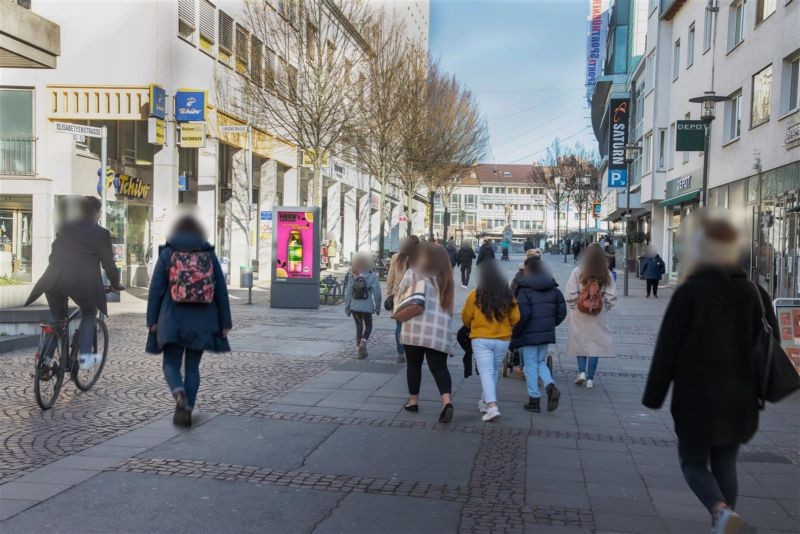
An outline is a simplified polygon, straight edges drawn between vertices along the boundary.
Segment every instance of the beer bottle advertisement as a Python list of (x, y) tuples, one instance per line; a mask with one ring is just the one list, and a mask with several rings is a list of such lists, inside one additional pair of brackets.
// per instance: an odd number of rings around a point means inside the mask
[(314, 227), (313, 212), (290, 212), (278, 211), (275, 218), (277, 245), (275, 278), (282, 279), (310, 279), (314, 277), (313, 266)]

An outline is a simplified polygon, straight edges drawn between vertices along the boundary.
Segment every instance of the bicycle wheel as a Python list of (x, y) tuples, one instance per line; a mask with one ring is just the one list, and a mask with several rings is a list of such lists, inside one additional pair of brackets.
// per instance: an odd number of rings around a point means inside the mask
[(65, 372), (64, 365), (64, 350), (60, 341), (60, 336), (51, 331), (42, 333), (39, 345), (37, 350), (34, 377), (34, 394), (36, 402), (42, 410), (47, 410), (53, 406), (60, 392), (63, 382)]
[(72, 359), (73, 363), (71, 371), (72, 379), (80, 390), (85, 391), (89, 390), (98, 380), (102, 372), (106, 361), (108, 346), (108, 331), (103, 319), (98, 319), (96, 325), (92, 351), (100, 356), (100, 361), (94, 366), (85, 370), (80, 369), (78, 360), (77, 347), (77, 343), (72, 344), (76, 353)]

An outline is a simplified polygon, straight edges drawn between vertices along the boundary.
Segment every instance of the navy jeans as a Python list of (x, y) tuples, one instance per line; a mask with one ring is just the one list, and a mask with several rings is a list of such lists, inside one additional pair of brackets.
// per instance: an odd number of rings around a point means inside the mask
[(598, 365), (599, 359), (598, 357), (577, 356), (578, 370), (580, 372), (586, 372), (588, 380), (593, 380), (595, 375), (596, 370)]
[[(163, 370), (166, 381), (173, 396), (183, 389), (187, 398), (187, 408), (191, 411), (194, 407), (196, 398), (200, 383), (199, 366), (203, 352), (185, 348), (176, 344), (168, 344), (164, 346), (163, 359)], [(182, 362), (185, 368), (183, 378), (181, 374)]]

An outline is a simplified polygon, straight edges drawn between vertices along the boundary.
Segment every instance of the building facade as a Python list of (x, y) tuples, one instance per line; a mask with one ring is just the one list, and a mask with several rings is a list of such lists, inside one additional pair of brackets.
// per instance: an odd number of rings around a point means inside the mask
[[(240, 266), (251, 260), (262, 281), (270, 275), (271, 229), (260, 222), (268, 220), (273, 206), (310, 205), (309, 170), (304, 167), (296, 146), (272, 132), (252, 127), (249, 153), (247, 123), (232, 111), (215, 89), (216, 72), (222, 68), (243, 76), (269, 76), (276, 66), (267, 43), (262, 43), (248, 30), (241, 1), (192, 0), (124, 2), (69, 1), (36, 3), (39, 14), (61, 25), (61, 56), (56, 69), (37, 71), (3, 68), (0, 89), (0, 133), (23, 131), (28, 137), (21, 147), (5, 142), (0, 179), (0, 226), (16, 243), (11, 266), (3, 264), (1, 273), (28, 280), (36, 278), (45, 268), (54, 231), (53, 206), (58, 197), (69, 194), (99, 195), (104, 182), (108, 198), (108, 226), (113, 236), (116, 259), (126, 285), (147, 285), (147, 261), (164, 238), (169, 215), (180, 205), (193, 206), (209, 230), (209, 236), (235, 286)], [(322, 236), (338, 240), (344, 258), (357, 250), (377, 250), (380, 186), (350, 163), (333, 155), (324, 173), (324, 201), (327, 215)], [(108, 180), (100, 181), (100, 139), (62, 134), (55, 124), (67, 122), (107, 128)], [(388, 236), (400, 236), (400, 195), (390, 195), (387, 211), (391, 214)], [(300, 16), (297, 1), (269, 2), (285, 16)], [(417, 24), (427, 24), (427, 2), (408, 2), (409, 6), (425, 14), (415, 15)], [(422, 232), (425, 208), (417, 203), (411, 217)], [(415, 24), (409, 38), (427, 37), (427, 29)], [(120, 24), (136, 37), (135, 44), (119, 35)], [(247, 195), (247, 168), (252, 172), (252, 191)], [(31, 154), (27, 163), (18, 153)]]

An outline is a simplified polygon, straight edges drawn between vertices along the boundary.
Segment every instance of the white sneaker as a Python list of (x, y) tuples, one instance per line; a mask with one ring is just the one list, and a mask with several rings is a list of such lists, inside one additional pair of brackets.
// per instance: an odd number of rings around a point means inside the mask
[(483, 416), (482, 419), (485, 423), (493, 420), (501, 416), (498, 406), (493, 407), (489, 407), (487, 411)]
[(734, 534), (738, 533), (743, 524), (742, 518), (734, 511), (729, 508), (723, 508), (714, 522), (713, 531), (714, 534)]
[(478, 409), (480, 413), (485, 413), (488, 411), (488, 407), (486, 403), (481, 399), (478, 403)]
[(579, 386), (584, 384), (586, 381), (586, 373), (584, 372), (579, 372), (576, 378), (574, 383)]
[(468, 288), (466, 287), (468, 286), (463, 284), (460, 286), (464, 289)]
[(96, 366), (100, 359), (96, 353), (87, 353), (79, 355), (79, 368), (82, 370), (87, 370), (92, 368)]
[(588, 389), (593, 388), (593, 380), (589, 379), (590, 380), (586, 380), (585, 387)]

